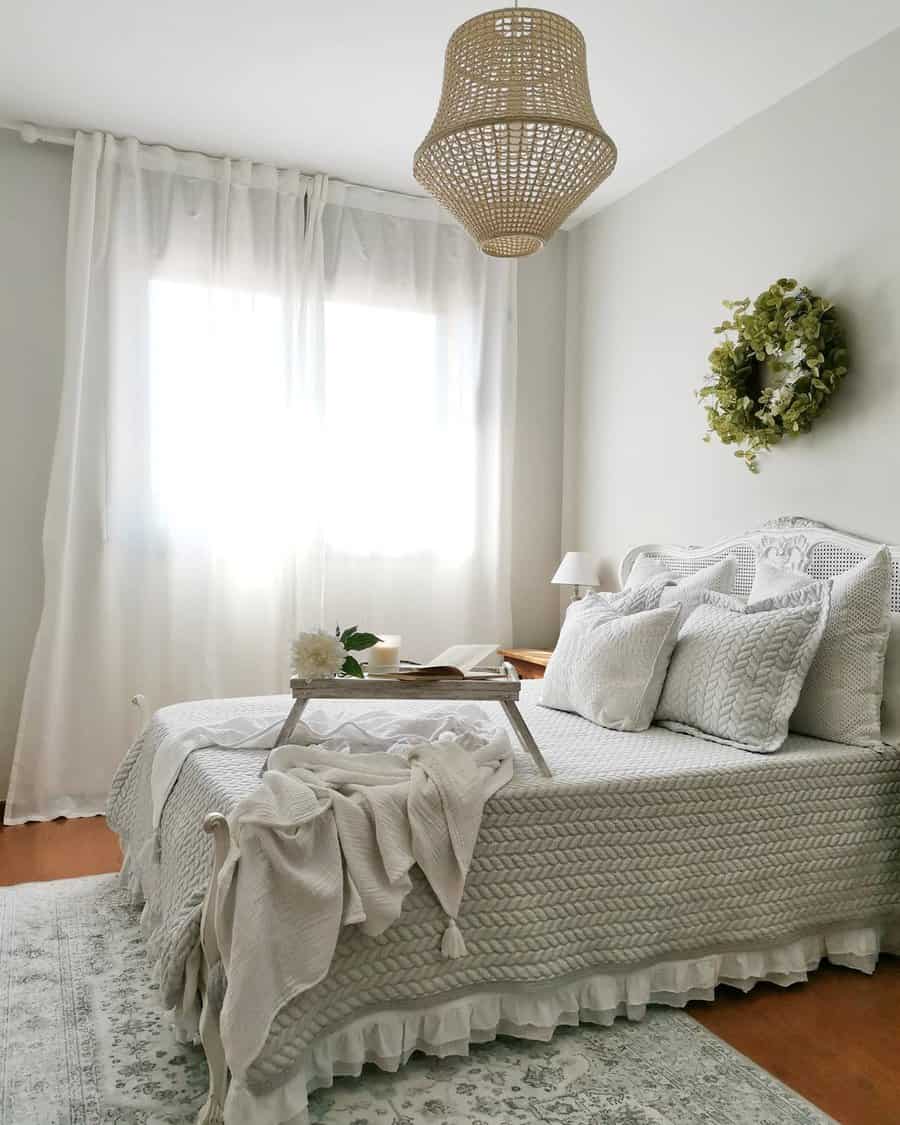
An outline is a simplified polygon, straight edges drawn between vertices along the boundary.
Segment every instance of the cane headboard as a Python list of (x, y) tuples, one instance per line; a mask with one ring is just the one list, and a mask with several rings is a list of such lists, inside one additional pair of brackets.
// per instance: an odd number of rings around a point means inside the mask
[[(800, 517), (783, 517), (764, 524), (761, 528), (722, 540), (708, 547), (686, 546), (653, 543), (636, 546), (627, 552), (620, 565), (620, 581), (624, 584), (637, 556), (642, 553), (663, 562), (679, 575), (692, 573), (727, 555), (733, 555), (737, 561), (735, 592), (742, 595), (750, 594), (758, 559), (763, 559), (824, 579), (842, 573), (877, 551), (882, 543), (833, 529), (821, 523)], [(893, 569), (891, 592), (891, 610), (900, 614), (900, 546), (891, 546)]]

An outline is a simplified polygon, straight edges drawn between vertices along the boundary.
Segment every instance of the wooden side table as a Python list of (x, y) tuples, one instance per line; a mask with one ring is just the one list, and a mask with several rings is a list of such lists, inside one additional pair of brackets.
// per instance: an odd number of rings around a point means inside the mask
[(522, 679), (539, 679), (543, 678), (547, 664), (553, 652), (546, 650), (524, 649), (500, 649), (500, 655), (512, 665)]

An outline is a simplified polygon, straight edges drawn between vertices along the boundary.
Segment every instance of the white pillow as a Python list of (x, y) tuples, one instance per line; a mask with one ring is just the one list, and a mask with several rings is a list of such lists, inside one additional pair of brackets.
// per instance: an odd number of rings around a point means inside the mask
[(884, 741), (900, 748), (900, 614), (890, 613), (890, 632), (885, 660), (882, 711), (882, 736)]
[[(791, 729), (813, 737), (854, 745), (881, 745), (881, 720), (885, 658), (890, 630), (890, 607), (891, 555), (885, 546), (850, 570), (831, 579), (831, 606), (824, 637), (811, 667), (791, 723)], [(780, 590), (801, 588), (813, 581), (809, 576), (759, 561), (749, 604)]]
[(645, 553), (641, 553), (636, 557), (626, 580), (625, 589), (642, 585), (654, 579), (663, 577), (671, 581), (677, 580), (678, 575), (669, 569), (659, 560), (651, 557)]
[(714, 563), (688, 575), (680, 575), (666, 567), (663, 563), (642, 553), (636, 559), (626, 581), (626, 589), (637, 587), (652, 581), (663, 579), (685, 591), (707, 589), (729, 594), (733, 590), (736, 573), (736, 561), (733, 556), (726, 556)]
[(597, 613), (629, 614), (657, 608), (660, 604), (661, 597), (669, 584), (669, 579), (664, 576), (658, 576), (641, 585), (614, 592), (590, 591), (578, 600), (571, 602), (567, 610), (566, 617), (585, 616)]
[(665, 727), (750, 751), (777, 752), (787, 737), (789, 722), (805, 678), (826, 627), (830, 594), (827, 583), (814, 583), (753, 605), (709, 591), (682, 625), (655, 719)]
[(617, 730), (638, 731), (647, 729), (652, 721), (677, 635), (678, 607), (648, 609), (630, 613), (602, 612), (598, 605), (576, 608), (568, 612), (557, 645), (547, 666), (542, 685), (541, 704), (551, 708), (574, 712), (599, 725)]

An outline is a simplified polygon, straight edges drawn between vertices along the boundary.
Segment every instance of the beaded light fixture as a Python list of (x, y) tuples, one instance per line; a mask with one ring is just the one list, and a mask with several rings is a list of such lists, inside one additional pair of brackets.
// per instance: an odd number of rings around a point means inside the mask
[(441, 99), (430, 132), (415, 153), (413, 170), (416, 180), (448, 208), (487, 254), (502, 257), (521, 257), (539, 250), (571, 213), (609, 176), (616, 164), (617, 149), (598, 121), (590, 98), (584, 37), (574, 24), (557, 14), (539, 9), (514, 7), (484, 12), (459, 26), (448, 42)]

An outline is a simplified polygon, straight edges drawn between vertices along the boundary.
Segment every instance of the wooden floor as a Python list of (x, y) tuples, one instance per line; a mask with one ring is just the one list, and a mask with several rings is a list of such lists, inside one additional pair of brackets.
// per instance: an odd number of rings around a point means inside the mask
[(900, 958), (884, 957), (873, 976), (834, 966), (825, 966), (815, 972), (807, 983), (784, 989), (762, 983), (746, 995), (727, 988), (720, 989), (715, 1004), (692, 1004), (688, 1011), (704, 1025), (845, 1125), (898, 1125), (900, 1121)]
[(107, 826), (104, 817), (32, 823), (10, 827), (0, 825), (0, 886), (33, 881), (41, 881), (118, 871), (122, 859), (117, 838)]
[[(900, 1125), (900, 958), (884, 958), (873, 977), (830, 966), (817, 971), (808, 983), (784, 989), (762, 984), (746, 995), (722, 988), (715, 1004), (692, 1004), (688, 1011), (705, 1026), (845, 1125)], [(0, 885), (117, 871), (122, 859), (118, 844), (102, 817), (0, 828)]]

